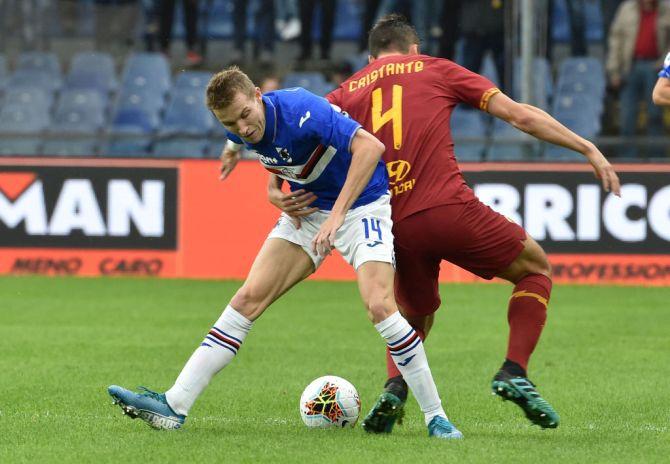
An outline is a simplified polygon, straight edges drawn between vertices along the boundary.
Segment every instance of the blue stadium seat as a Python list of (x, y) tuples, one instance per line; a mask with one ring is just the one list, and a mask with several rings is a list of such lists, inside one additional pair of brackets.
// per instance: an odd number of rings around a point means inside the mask
[(290, 73), (284, 78), (283, 87), (288, 88), (297, 87), (301, 87), (314, 93), (322, 90), (328, 84), (323, 75), (323, 74), (316, 72), (301, 72), (297, 73)]
[(202, 71), (180, 71), (177, 75), (174, 87), (177, 88), (195, 88), (204, 91), (213, 73)]
[(567, 96), (560, 96), (555, 99), (553, 111), (553, 116), (567, 127), (585, 137), (592, 137), (598, 134), (601, 128), (600, 123), (600, 117), (591, 98), (582, 94), (576, 94)]
[(4, 55), (0, 54), (0, 92), (3, 90), (6, 85), (8, 78), (8, 74), (6, 57)]
[(84, 139), (50, 139), (45, 141), (42, 147), (40, 154), (47, 156), (95, 156), (97, 152), (97, 140), (93, 138), (88, 138)]
[(530, 157), (537, 157), (539, 150), (539, 144), (536, 140), (502, 120), (494, 117), (491, 144), (488, 150), (487, 156), (487, 160), (494, 161), (517, 161), (526, 160)]
[[(336, 6), (335, 28), (333, 35), (336, 40), (352, 40), (357, 41), (362, 33), (367, 33), (361, 30), (361, 17), (363, 13), (363, 2), (359, 0), (340, 0), (335, 2)], [(315, 26), (320, 25), (320, 21), (314, 21)]]
[(3, 105), (0, 109), (0, 133), (10, 133), (37, 134), (43, 131), (49, 124), (50, 120), (49, 113), (42, 111), (38, 108), (27, 105), (18, 104)]
[(103, 94), (107, 94), (116, 90), (118, 86), (118, 82), (116, 76), (114, 62), (111, 56), (107, 53), (89, 52), (80, 52), (73, 57), (70, 70), (66, 80), (67, 87), (77, 89), (93, 89)]
[(545, 146), (544, 157), (545, 161), (567, 161), (584, 162), (585, 160), (584, 156), (579, 153), (573, 151), (563, 147), (551, 144), (546, 144)]
[(42, 111), (49, 112), (53, 105), (53, 94), (45, 89), (36, 87), (11, 87), (6, 89), (4, 98), (1, 100), (4, 105), (10, 105), (14, 104), (31, 106)]
[(0, 156), (32, 156), (40, 154), (40, 142), (39, 138), (31, 138), (24, 137), (20, 138), (0, 138)]
[(49, 75), (60, 79), (62, 76), (60, 63), (55, 53), (51, 52), (44, 52), (32, 51), (19, 54), (16, 69), (21, 70), (36, 71), (43, 72)]
[(601, 88), (599, 89), (589, 82), (576, 82), (578, 81), (568, 82), (564, 81), (558, 89), (557, 92), (556, 100), (559, 101), (566, 98), (571, 98), (581, 100), (590, 107), (586, 110), (593, 110), (597, 116), (601, 116), (604, 109), (604, 95)]
[(160, 119), (156, 113), (150, 113), (139, 108), (120, 108), (112, 115), (111, 133), (116, 134), (149, 134), (154, 132), (160, 123)]
[(58, 91), (62, 86), (62, 80), (42, 71), (36, 70), (25, 69), (21, 70), (16, 70), (10, 77), (5, 88), (14, 87), (36, 87), (44, 89), (52, 93)]
[(208, 140), (199, 138), (197, 139), (189, 138), (175, 138), (173, 139), (159, 140), (154, 146), (152, 153), (154, 157), (163, 158), (203, 158), (208, 148)]
[(146, 88), (159, 94), (165, 94), (170, 88), (171, 84), (171, 80), (169, 64), (165, 56), (159, 53), (136, 53), (129, 56), (125, 64), (122, 81), (122, 86), (126, 89)]
[(100, 131), (105, 124), (105, 116), (102, 108), (93, 106), (73, 106), (69, 107), (59, 107), (55, 112), (52, 123), (48, 130), (52, 133), (81, 134), (88, 134), (93, 135)]
[(154, 113), (158, 114), (165, 108), (165, 98), (163, 94), (154, 92), (146, 88), (136, 88), (134, 89), (123, 89), (118, 96), (115, 106), (117, 108), (137, 108), (153, 114)]
[(148, 157), (150, 152), (151, 142), (151, 138), (141, 137), (135, 137), (133, 138), (116, 138), (109, 141), (102, 149), (102, 155), (110, 157)]
[(487, 128), (482, 115), (478, 110), (470, 109), (465, 109), (462, 107), (457, 107), (453, 112), (451, 118), (451, 132), (454, 139), (455, 147), (455, 154), (460, 161), (481, 161), (485, 148), (485, 140)]
[(204, 96), (200, 90), (196, 89), (182, 89), (173, 93), (172, 97), (167, 109), (159, 133), (164, 136), (177, 135), (184, 134), (206, 136), (214, 127), (212, 116), (210, 112), (205, 105)]
[[(546, 110), (549, 108), (549, 103), (554, 91), (554, 85), (550, 65), (546, 58), (536, 57), (533, 62), (534, 83), (533, 90), (536, 106)], [(521, 71), (521, 59), (516, 59), (513, 77), (513, 98), (520, 101), (521, 95), (521, 84), (522, 80)]]
[(596, 90), (600, 93), (604, 92), (606, 85), (605, 73), (601, 61), (596, 58), (590, 57), (573, 57), (565, 59), (561, 64), (558, 79), (558, 84), (559, 88), (568, 83), (577, 82), (581, 82)]
[(60, 94), (57, 105), (58, 108), (75, 108), (79, 107), (94, 108), (98, 108), (104, 111), (106, 110), (108, 101), (107, 96), (95, 90), (83, 89), (65, 89)]

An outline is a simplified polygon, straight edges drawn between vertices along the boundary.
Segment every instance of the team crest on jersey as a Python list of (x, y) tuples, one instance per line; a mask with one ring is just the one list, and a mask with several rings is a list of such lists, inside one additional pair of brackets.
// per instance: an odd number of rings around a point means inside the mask
[(279, 155), (283, 161), (287, 163), (291, 163), (293, 161), (291, 156), (287, 149), (279, 147), (275, 147), (276, 150)]

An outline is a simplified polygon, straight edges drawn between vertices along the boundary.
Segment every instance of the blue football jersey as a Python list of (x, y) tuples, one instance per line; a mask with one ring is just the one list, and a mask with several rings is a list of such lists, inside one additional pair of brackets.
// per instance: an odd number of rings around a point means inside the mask
[[(351, 162), (351, 141), (361, 125), (340, 112), (325, 99), (300, 88), (290, 88), (267, 93), (262, 97), (265, 107), (266, 126), (262, 140), (255, 144), (246, 143), (233, 134), (227, 133), (230, 141), (244, 145), (258, 154), (258, 159), (265, 168), (288, 182), (292, 191), (302, 189), (313, 192), (318, 199), (311, 205), (324, 210), (331, 210), (344, 184)], [(368, 184), (354, 203), (352, 208), (373, 202), (388, 191), (388, 178), (384, 163), (380, 160)]]
[(668, 53), (664, 61), (664, 65), (663, 69), (659, 72), (658, 76), (664, 78), (670, 78), (670, 53)]

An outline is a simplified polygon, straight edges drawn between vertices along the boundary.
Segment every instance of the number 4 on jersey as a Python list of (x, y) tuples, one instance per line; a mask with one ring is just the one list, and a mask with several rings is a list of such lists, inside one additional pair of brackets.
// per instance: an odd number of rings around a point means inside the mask
[(402, 86), (398, 85), (392, 85), (392, 106), (386, 112), (382, 113), (382, 88), (375, 89), (372, 94), (372, 117), (373, 133), (375, 133), (390, 120), (393, 127), (393, 144), (395, 149), (400, 150), (402, 143)]

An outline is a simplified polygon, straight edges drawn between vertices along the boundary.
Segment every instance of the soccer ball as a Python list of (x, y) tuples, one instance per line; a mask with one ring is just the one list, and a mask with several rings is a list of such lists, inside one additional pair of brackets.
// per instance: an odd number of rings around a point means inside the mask
[(310, 428), (353, 427), (359, 418), (361, 404), (358, 393), (353, 385), (345, 379), (335, 376), (323, 376), (312, 381), (305, 389), (300, 398), (300, 411), (303, 422)]

